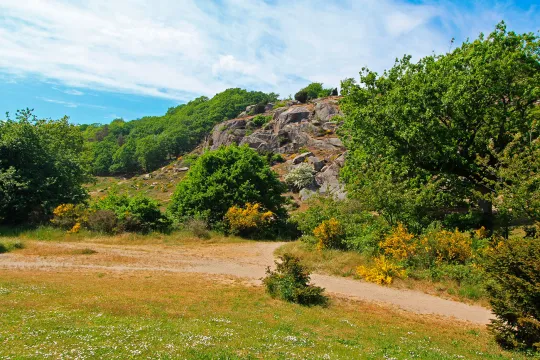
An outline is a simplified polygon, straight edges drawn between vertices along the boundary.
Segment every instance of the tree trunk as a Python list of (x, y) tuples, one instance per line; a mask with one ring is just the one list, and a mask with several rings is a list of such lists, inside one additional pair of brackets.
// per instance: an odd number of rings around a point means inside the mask
[(481, 225), (485, 227), (486, 230), (488, 230), (489, 234), (492, 234), (494, 227), (494, 219), (492, 201), (483, 199), (478, 200), (478, 205), (482, 212), (482, 221)]

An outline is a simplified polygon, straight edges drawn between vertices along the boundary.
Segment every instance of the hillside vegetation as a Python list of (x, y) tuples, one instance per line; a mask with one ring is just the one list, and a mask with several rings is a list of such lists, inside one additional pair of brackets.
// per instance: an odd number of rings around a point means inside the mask
[[(532, 353), (540, 349), (540, 251), (540, 109), (540, 36), (530, 33), (517, 35), (500, 22), (492, 33), (467, 42), (445, 54), (427, 56), (414, 63), (407, 55), (382, 74), (363, 68), (359, 80), (344, 79), (341, 96), (315, 82), (300, 91), (296, 100), (279, 100), (277, 95), (230, 88), (211, 99), (203, 97), (169, 110), (163, 117), (150, 117), (128, 122), (118, 119), (107, 125), (71, 126), (66, 120), (37, 120), (30, 111), (19, 112), (15, 120), (0, 121), (0, 224), (11, 226), (53, 226), (62, 234), (84, 234), (161, 233), (190, 232), (203, 241), (217, 234), (255, 239), (301, 240), (281, 253), (290, 273), (269, 273), (271, 293), (278, 298), (299, 300), (305, 291), (321, 296), (322, 290), (307, 285), (309, 267), (389, 286), (399, 284), (491, 305), (497, 318), (489, 327), (502, 347)], [(90, 175), (121, 174), (124, 178), (102, 180), (95, 185), (88, 185)]]
[(84, 157), (88, 164), (90, 172), (95, 175), (130, 174), (152, 171), (162, 166), (168, 161), (193, 150), (204, 139), (215, 124), (235, 117), (245, 110), (248, 105), (259, 104), (263, 107), (269, 102), (277, 100), (277, 95), (238, 89), (229, 89), (210, 98), (206, 97), (200, 97), (188, 103), (169, 109), (164, 116), (144, 117), (140, 119), (127, 122), (119, 118), (106, 125), (80, 125), (85, 141), (85, 148)]

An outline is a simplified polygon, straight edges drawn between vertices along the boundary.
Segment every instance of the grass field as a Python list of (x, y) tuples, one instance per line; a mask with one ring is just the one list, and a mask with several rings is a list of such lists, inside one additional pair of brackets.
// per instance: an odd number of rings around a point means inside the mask
[(259, 287), (247, 286), (238, 279), (190, 274), (169, 274), (146, 272), (96, 272), (0, 270), (0, 359), (49, 358), (75, 359), (92, 358), (123, 359), (129, 358), (250, 359), (361, 359), (472, 359), (525, 358), (522, 354), (501, 352), (484, 328), (396, 311), (370, 304), (333, 300), (328, 308), (309, 308), (273, 300)]

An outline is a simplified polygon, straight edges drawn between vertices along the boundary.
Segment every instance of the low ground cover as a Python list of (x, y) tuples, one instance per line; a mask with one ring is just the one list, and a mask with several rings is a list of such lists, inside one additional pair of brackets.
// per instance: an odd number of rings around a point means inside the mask
[(383, 358), (466, 359), (526, 358), (519, 353), (508, 353), (497, 347), (493, 339), (484, 328), (395, 311), (370, 304), (333, 300), (328, 308), (315, 307), (309, 308), (272, 299), (261, 287), (246, 287), (239, 280), (223, 277), (205, 277), (194, 274), (160, 274), (148, 272), (81, 272), (55, 271), (53, 276), (48, 272), (17, 270), (0, 271), (0, 342), (0, 358), (102, 358), (119, 359), (144, 357), (161, 358), (225, 359), (282, 358), (344, 359), (357, 358), (378, 359)]

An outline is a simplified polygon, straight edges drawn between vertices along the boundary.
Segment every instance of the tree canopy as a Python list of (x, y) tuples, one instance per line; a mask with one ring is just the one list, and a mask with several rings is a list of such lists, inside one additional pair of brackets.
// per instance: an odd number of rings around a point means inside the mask
[(247, 203), (259, 204), (266, 210), (272, 211), (277, 217), (283, 217), (286, 213), (283, 206), (285, 200), (282, 195), (287, 188), (280, 182), (276, 174), (270, 168), (266, 159), (247, 146), (238, 147), (234, 145), (207, 152), (199, 157), (182, 182), (180, 182), (172, 198), (168, 211), (174, 218), (179, 219), (190, 217), (201, 217), (213, 224), (222, 221), (224, 216), (232, 206), (243, 206)]
[[(342, 136), (350, 150), (348, 166), (344, 173), (346, 181), (353, 187), (360, 185), (365, 168), (379, 163), (380, 158), (400, 165), (410, 182), (413, 178), (417, 187), (436, 180), (441, 191), (465, 191), (464, 197), (471, 199), (494, 194), (493, 182), (499, 180), (495, 170), (502, 166), (496, 153), (502, 153), (511, 142), (516, 152), (521, 152), (538, 137), (538, 114), (536, 110), (540, 96), (540, 40), (533, 33), (519, 34), (507, 31), (502, 22), (489, 36), (466, 42), (448, 54), (428, 56), (413, 64), (409, 55), (396, 62), (394, 67), (380, 75), (366, 68), (362, 69), (359, 85), (352, 79), (342, 82), (342, 110), (347, 114)], [(516, 134), (522, 134), (521, 141), (515, 142)]]
[(57, 120), (38, 120), (29, 109), (17, 112), (16, 120), (0, 121), (0, 223), (5, 222), (13, 223), (25, 221), (40, 220), (49, 215), (56, 206), (63, 203), (79, 203), (87, 198), (87, 194), (82, 185), (87, 179), (81, 159), (83, 147), (83, 138), (76, 126), (68, 124), (68, 117)]

